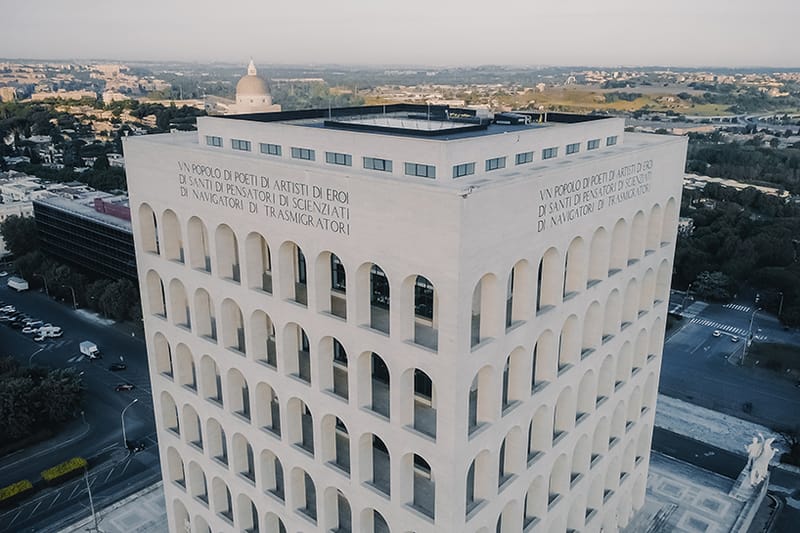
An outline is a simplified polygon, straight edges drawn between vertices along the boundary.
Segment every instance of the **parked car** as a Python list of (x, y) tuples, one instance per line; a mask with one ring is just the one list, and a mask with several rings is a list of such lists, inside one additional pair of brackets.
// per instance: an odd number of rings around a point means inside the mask
[(739, 337), (737, 336), (732, 336), (731, 338), (731, 342), (735, 342), (734, 343), (739, 341)]
[(116, 386), (115, 389), (116, 392), (130, 391), (134, 389), (135, 387), (133, 384), (129, 383), (121, 383)]
[(43, 336), (39, 334), (32, 339), (36, 342), (41, 342), (45, 340), (47, 338)]
[(23, 324), (22, 333), (27, 334), (38, 333), (38, 328), (34, 328), (29, 326), (24, 326), (24, 321)]
[(0, 277), (4, 277), (8, 276), (8, 272), (6, 271), (0, 271)]
[(118, 363), (113, 363), (109, 366), (109, 370), (114, 371), (122, 371), (127, 369), (127, 365), (125, 363), (121, 363), (117, 362)]
[(714, 330), (712, 334), (715, 337), (720, 337), (721, 335), (721, 331), (719, 330)]
[(142, 440), (137, 442), (135, 441), (126, 440), (126, 446), (132, 453), (136, 453), (142, 451), (146, 448), (146, 442)]

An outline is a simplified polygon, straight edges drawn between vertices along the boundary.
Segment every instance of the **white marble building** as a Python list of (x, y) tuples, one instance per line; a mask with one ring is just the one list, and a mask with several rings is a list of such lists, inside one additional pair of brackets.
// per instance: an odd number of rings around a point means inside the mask
[(199, 118), (197, 132), (125, 138), (125, 151), (170, 531), (194, 531), (515, 532), (616, 531), (643, 505), (687, 139), (625, 132), (623, 119), (554, 114), (497, 115), (490, 121), (466, 110), (400, 104), (347, 110), (296, 111), (249, 117)]

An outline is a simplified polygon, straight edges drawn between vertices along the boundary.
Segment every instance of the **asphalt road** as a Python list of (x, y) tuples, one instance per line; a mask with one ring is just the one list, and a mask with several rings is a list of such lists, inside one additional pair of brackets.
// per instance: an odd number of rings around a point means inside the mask
[[(742, 302), (725, 307), (718, 304), (705, 304), (688, 300), (686, 309), (688, 317), (684, 318), (679, 329), (668, 332), (664, 350), (659, 392), (676, 398), (762, 424), (772, 428), (797, 425), (800, 408), (800, 391), (795, 382), (766, 369), (740, 366), (727, 361), (740, 361), (753, 311), (752, 307)], [(753, 319), (754, 342), (779, 342), (797, 345), (800, 354), (800, 333), (796, 330), (785, 331), (774, 317), (760, 310)], [(678, 306), (683, 302), (683, 295), (673, 294), (670, 308)], [(721, 331), (719, 338), (712, 335), (715, 330)], [(753, 405), (749, 413), (745, 409), (745, 404)]]
[[(48, 367), (71, 368), (82, 373), (87, 389), (84, 414), (47, 441), (0, 459), (0, 487), (23, 479), (36, 480), (42, 470), (75, 456), (89, 458), (101, 456), (93, 465), (89, 476), (95, 476), (95, 468), (101, 471), (129, 458), (123, 446), (121, 412), (133, 399), (138, 400), (125, 412), (125, 429), (129, 440), (146, 440), (149, 447), (145, 453), (136, 454), (130, 461), (143, 467), (125, 471), (149, 477), (154, 481), (160, 477), (145, 343), (116, 328), (99, 322), (74, 311), (70, 306), (55, 302), (38, 292), (17, 293), (2, 285), (0, 289), (0, 299), (29, 315), (64, 328), (63, 337), (36, 344), (30, 335), (26, 335), (5, 325), (0, 325), (0, 355), (12, 355), (25, 364), (29, 361)], [(27, 516), (19, 515), (13, 524), (9, 526), (9, 513), (15, 513), (27, 504), (0, 513), (0, 531), (18, 531), (22, 523), (39, 530), (60, 512), (86, 512), (79, 506), (65, 505), (69, 499), (60, 495), (54, 505), (40, 505)], [(122, 469), (116, 469), (117, 474), (95, 480), (95, 501), (113, 500), (126, 485)], [(96, 343), (103, 354), (103, 359), (91, 361), (80, 354), (79, 343), (85, 339)], [(113, 387), (122, 382), (131, 382), (137, 387), (131, 392), (116, 392)], [(125, 371), (113, 372), (108, 369), (109, 364), (121, 360), (129, 366)], [(27, 501), (46, 497), (62, 490), (49, 489), (38, 493)]]

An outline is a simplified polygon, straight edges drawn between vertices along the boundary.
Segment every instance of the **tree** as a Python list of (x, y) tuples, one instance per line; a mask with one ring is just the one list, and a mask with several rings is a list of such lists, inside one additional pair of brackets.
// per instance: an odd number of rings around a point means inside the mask
[(16, 257), (20, 257), (38, 249), (38, 241), (35, 221), (33, 217), (24, 217), (12, 215), (0, 224), (0, 231), (8, 249)]
[(800, 466), (800, 426), (795, 426), (790, 428), (788, 427), (778, 429), (778, 432), (781, 436), (789, 451), (781, 455), (780, 462)]
[(698, 296), (712, 300), (728, 300), (732, 296), (730, 290), (733, 281), (726, 275), (718, 271), (711, 272), (705, 271), (699, 274), (692, 284), (693, 290)]

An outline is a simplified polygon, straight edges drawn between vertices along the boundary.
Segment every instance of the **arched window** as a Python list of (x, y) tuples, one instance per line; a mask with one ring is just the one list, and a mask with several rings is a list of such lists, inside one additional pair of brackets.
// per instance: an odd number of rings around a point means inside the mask
[(197, 217), (191, 217), (188, 223), (189, 248), (190, 264), (193, 269), (200, 270), (209, 273), (211, 272), (211, 260), (209, 248), (208, 234), (204, 223)]
[(268, 244), (264, 237), (257, 233), (253, 232), (248, 235), (245, 242), (247, 274), (249, 288), (259, 290), (271, 294), (272, 292), (272, 267), (271, 256)]
[(241, 281), (238, 242), (236, 236), (230, 227), (225, 224), (221, 224), (216, 231), (216, 249), (219, 274), (222, 278), (231, 280), (237, 283)]
[(435, 519), (435, 481), (429, 463), (422, 457), (413, 453), (412, 465), (413, 471), (413, 498), (411, 504), (413, 508), (432, 519)]

